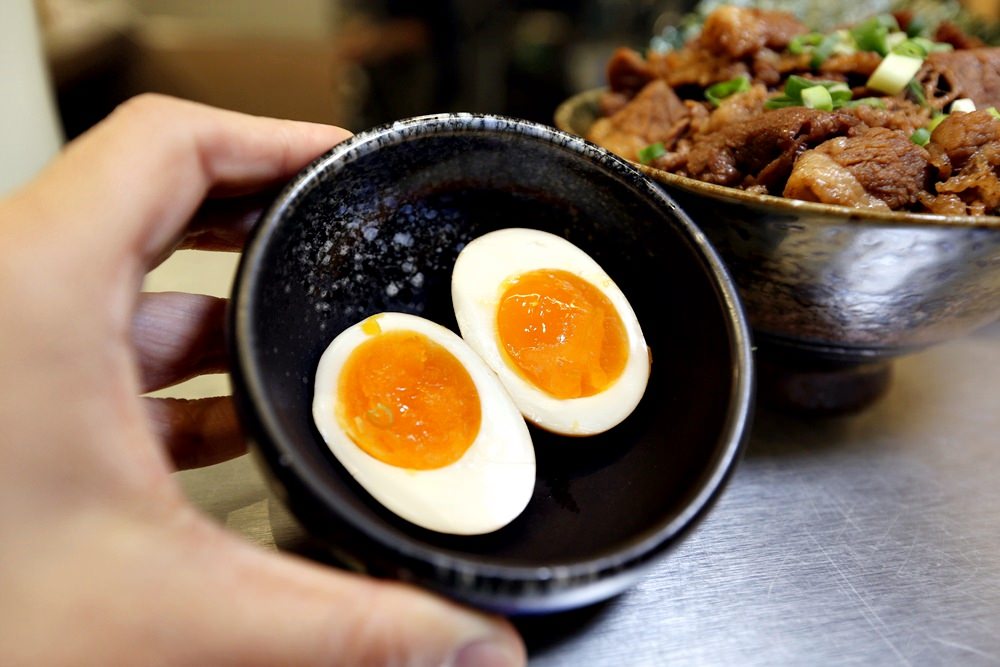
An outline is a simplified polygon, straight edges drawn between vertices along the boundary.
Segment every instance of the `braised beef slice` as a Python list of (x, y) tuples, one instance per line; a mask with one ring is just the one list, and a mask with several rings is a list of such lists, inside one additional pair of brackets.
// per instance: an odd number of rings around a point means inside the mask
[(756, 185), (765, 185), (770, 193), (780, 194), (796, 158), (802, 152), (823, 142), (831, 137), (843, 134), (860, 123), (854, 116), (837, 112), (828, 112), (802, 107), (791, 107), (767, 112), (696, 140), (688, 156), (685, 173), (700, 180), (723, 185), (748, 187)]
[(1000, 48), (978, 48), (974, 49), (932, 53), (927, 58), (917, 77), (923, 87), (925, 96), (934, 107), (940, 109), (956, 98), (971, 98), (975, 103), (977, 108), (983, 109), (991, 106), (1000, 107)]
[(918, 193), (926, 189), (929, 175), (928, 154), (924, 148), (914, 143), (905, 134), (885, 128), (866, 128), (851, 136), (824, 143), (816, 149), (825, 153), (851, 173), (868, 193), (884, 202), (894, 210), (908, 207), (916, 201)]
[(656, 77), (649, 64), (640, 53), (630, 48), (620, 47), (614, 51), (606, 66), (606, 74), (609, 88), (616, 93), (622, 93), (631, 98)]
[(764, 47), (779, 51), (784, 49), (795, 36), (809, 32), (807, 28), (792, 15), (786, 12), (730, 6), (721, 6), (707, 16), (698, 41), (705, 49), (736, 59), (748, 57)]
[(631, 101), (632, 97), (623, 93), (606, 90), (598, 97), (599, 116), (606, 117), (613, 115), (623, 108)]
[(964, 215), (968, 214), (968, 208), (965, 202), (955, 194), (933, 195), (927, 192), (923, 192), (918, 195), (919, 202), (926, 208), (927, 212), (943, 215)]
[(762, 49), (753, 56), (751, 63), (751, 69), (754, 81), (761, 83), (773, 88), (779, 87), (786, 76), (792, 73), (798, 73), (809, 70), (810, 55), (806, 53), (796, 55), (785, 52), (778, 52), (768, 49)]
[(952, 166), (947, 153), (944, 148), (940, 145), (931, 141), (926, 146), (928, 153), (930, 166), (936, 171), (938, 180), (943, 180), (949, 178), (952, 172)]
[(967, 205), (967, 213), (975, 215), (995, 212), (1000, 206), (1000, 179), (997, 174), (1000, 170), (1000, 145), (993, 143), (984, 146), (975, 152), (958, 174), (936, 185), (937, 192), (941, 195), (956, 195)]
[(875, 52), (867, 51), (859, 51), (851, 54), (833, 54), (822, 63), (818, 68), (823, 78), (831, 78), (827, 75), (834, 74), (844, 76), (855, 75), (868, 78), (877, 68), (882, 59), (881, 55)]
[(692, 126), (692, 130), (699, 133), (720, 131), (727, 127), (747, 120), (762, 113), (768, 96), (768, 89), (763, 84), (754, 84), (750, 90), (732, 95), (722, 100), (717, 108), (713, 109), (704, 122)]
[(628, 159), (636, 160), (641, 149), (650, 144), (662, 142), (667, 150), (671, 149), (678, 136), (686, 129), (689, 122), (689, 109), (663, 80), (655, 80), (645, 86), (637, 96), (612, 116), (595, 121), (588, 134), (588, 139)]
[[(783, 192), (783, 197), (861, 208), (890, 210), (886, 203), (868, 193), (860, 182), (848, 169), (837, 162), (827, 153), (818, 149), (804, 151), (796, 160)], [(847, 140), (843, 137), (837, 137), (821, 145)]]
[(741, 76), (750, 76), (750, 71), (746, 63), (696, 46), (691, 46), (681, 49), (649, 54), (649, 62), (656, 74), (674, 88), (695, 87), (704, 88), (718, 82), (725, 81)]
[(884, 127), (903, 132), (908, 138), (917, 128), (926, 127), (931, 117), (930, 110), (920, 105), (905, 99), (887, 97), (881, 99), (882, 107), (875, 107), (864, 104), (859, 104), (842, 110), (855, 116), (865, 125), (872, 127)]
[(952, 170), (961, 170), (975, 152), (987, 143), (1000, 141), (1000, 121), (986, 111), (977, 111), (968, 113), (951, 113), (934, 130), (931, 135), (931, 143), (940, 147), (946, 154)]

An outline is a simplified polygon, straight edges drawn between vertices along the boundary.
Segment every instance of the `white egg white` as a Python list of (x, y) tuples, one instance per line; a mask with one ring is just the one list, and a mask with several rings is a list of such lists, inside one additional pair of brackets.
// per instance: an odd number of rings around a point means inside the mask
[[(488, 233), (473, 240), (459, 253), (452, 275), (452, 298), (461, 335), (497, 374), (525, 418), (545, 429), (567, 435), (591, 435), (603, 432), (617, 425), (633, 412), (645, 392), (650, 370), (649, 351), (635, 313), (624, 294), (596, 261), (579, 248), (561, 237), (534, 229), (508, 228)], [(500, 298), (509, 280), (524, 273), (542, 269), (555, 269), (567, 271), (589, 282), (600, 290), (616, 309), (627, 334), (628, 358), (621, 376), (602, 392), (591, 396), (568, 399), (556, 398), (535, 386), (510, 365), (497, 337), (497, 315)]]
[(533, 493), (536, 470), (534, 451), (525, 421), (493, 373), (464, 341), (450, 330), (426, 319), (407, 314), (387, 312), (373, 316), (381, 331), (408, 330), (423, 334), (449, 351), (464, 365), (478, 390), (482, 412), (480, 431), (473, 443), (459, 460), (445, 467), (429, 470), (400, 468), (378, 460), (357, 446), (340, 425), (335, 414), (339, 376), (345, 362), (353, 350), (370, 336), (359, 323), (349, 328), (334, 339), (321, 357), (317, 370), (312, 413), (318, 430), (335, 456), (354, 478), (381, 504), (402, 518), (427, 529), (451, 534), (468, 535), (492, 532), (509, 523), (523, 511)]

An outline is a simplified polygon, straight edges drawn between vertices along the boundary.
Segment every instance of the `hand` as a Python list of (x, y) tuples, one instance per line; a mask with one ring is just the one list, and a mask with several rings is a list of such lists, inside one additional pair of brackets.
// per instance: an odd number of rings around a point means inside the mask
[(187, 502), (171, 475), (176, 464), (203, 464), (241, 453), (244, 449), (228, 399), (193, 402), (141, 400), (140, 393), (225, 366), (220, 324), (224, 301), (181, 293), (138, 296), (144, 274), (177, 245), (218, 248), (240, 244), (252, 206), (234, 196), (258, 192), (283, 181), (349, 133), (334, 127), (256, 118), (165, 98), (146, 96), (130, 101), (66, 149), (38, 179), (0, 205), (0, 486), (0, 655), (4, 664), (363, 665), (522, 664), (525, 650), (511, 626), (408, 587), (342, 573), (291, 556), (261, 551), (202, 515)]

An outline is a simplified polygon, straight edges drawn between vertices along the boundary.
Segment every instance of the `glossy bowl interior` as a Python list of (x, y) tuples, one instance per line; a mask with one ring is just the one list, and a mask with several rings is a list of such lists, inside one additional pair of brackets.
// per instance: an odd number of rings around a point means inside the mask
[[(413, 119), (365, 132), (334, 148), (291, 182), (257, 224), (238, 269), (230, 312), (234, 391), (249, 438), (275, 490), (307, 532), (344, 563), (352, 563), (376, 575), (409, 580), (478, 606), (509, 613), (538, 613), (571, 608), (602, 600), (623, 590), (701, 518), (724, 486), (746, 439), (753, 395), (753, 375), (748, 330), (732, 283), (709, 243), (667, 196), (625, 162), (577, 138), (545, 126), (503, 118), (461, 114)], [(310, 415), (315, 368), (322, 351), (339, 332), (375, 311), (401, 311), (425, 316), (457, 331), (450, 295), (451, 269), (457, 253), (468, 241), (491, 230), (512, 226), (533, 227), (562, 235), (592, 255), (622, 288), (638, 315), (653, 354), (651, 381), (638, 409), (622, 424), (601, 436), (572, 439), (532, 429), (538, 465), (537, 483), (526, 511), (511, 524), (493, 534), (471, 537), (448, 536), (415, 527), (382, 508), (343, 469), (321, 439)]]
[[(757, 342), (768, 349), (780, 349), (783, 355), (855, 364), (891, 359), (965, 334), (1000, 317), (1000, 218), (871, 211), (750, 193), (739, 189), (710, 184), (638, 164), (642, 172), (662, 185), (712, 241), (736, 282)], [(557, 127), (584, 137), (598, 116), (599, 90), (589, 90), (567, 100), (555, 111)]]

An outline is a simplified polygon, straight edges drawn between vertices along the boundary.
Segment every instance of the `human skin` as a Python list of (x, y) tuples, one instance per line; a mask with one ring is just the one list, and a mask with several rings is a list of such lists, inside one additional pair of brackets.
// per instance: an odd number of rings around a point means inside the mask
[(198, 374), (226, 368), (222, 329), (225, 300), (178, 293), (140, 295), (144, 274), (177, 247), (238, 249), (256, 209), (253, 195), (279, 184), (350, 133), (335, 127), (252, 117), (157, 96), (142, 96), (129, 101), (63, 151), (35, 181), (0, 203), (0, 542), (0, 662), (6, 665), (516, 665), (525, 663), (524, 644), (506, 621), (469, 610), (408, 586), (344, 573), (287, 554), (264, 551), (221, 527), (189, 504), (171, 473), (180, 467), (212, 463), (244, 453), (244, 445), (228, 397), (189, 401), (141, 398), (142, 394)]

